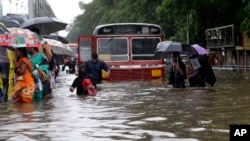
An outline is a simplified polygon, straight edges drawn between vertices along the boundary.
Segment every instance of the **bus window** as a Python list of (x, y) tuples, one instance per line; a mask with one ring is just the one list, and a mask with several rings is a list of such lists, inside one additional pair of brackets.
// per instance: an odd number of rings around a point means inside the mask
[(78, 45), (75, 43), (69, 43), (68, 45), (72, 50), (73, 52), (72, 57), (73, 55), (76, 59), (78, 56), (78, 50), (77, 52), (78, 48)]
[(155, 55), (154, 57), (156, 47), (158, 46), (156, 45), (160, 42), (160, 38), (133, 38), (132, 41), (132, 59), (135, 60), (156, 60)]
[(80, 43), (80, 60), (85, 61), (91, 59), (92, 50), (91, 43), (89, 40), (81, 40)]
[(105, 61), (126, 61), (128, 60), (128, 56), (127, 39), (125, 38), (102, 38), (98, 40), (98, 51), (99, 57)]

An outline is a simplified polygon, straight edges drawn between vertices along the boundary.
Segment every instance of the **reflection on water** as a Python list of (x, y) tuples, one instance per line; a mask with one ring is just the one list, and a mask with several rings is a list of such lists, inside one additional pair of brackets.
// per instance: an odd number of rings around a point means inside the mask
[(186, 141), (225, 141), (229, 140), (229, 124), (245, 124), (249, 123), (250, 112), (249, 93), (250, 86), (248, 73), (243, 75), (239, 72), (230, 72), (220, 71), (216, 72), (217, 80), (215, 87), (197, 88), (175, 89), (170, 87), (162, 88), (160, 81), (152, 81), (104, 83), (99, 88), (98, 95), (93, 97), (76, 96), (74, 93), (70, 93), (68, 89), (75, 76), (71, 75), (62, 74), (58, 77), (56, 86), (53, 92), (53, 97), (45, 99), (41, 102), (28, 103), (26, 104), (16, 103), (0, 104), (0, 140), (18, 141), (23, 140), (31, 141), (36, 140), (72, 141), (89, 140), (99, 141), (122, 140), (167, 140), (175, 141), (179, 140)]

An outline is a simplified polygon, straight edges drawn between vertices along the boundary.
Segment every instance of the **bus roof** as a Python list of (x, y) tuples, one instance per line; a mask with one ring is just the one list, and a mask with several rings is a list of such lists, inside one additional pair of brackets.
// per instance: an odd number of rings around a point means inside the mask
[(93, 35), (115, 35), (132, 34), (164, 34), (160, 25), (147, 23), (112, 23), (110, 24), (106, 24), (100, 25), (96, 27), (93, 33)]

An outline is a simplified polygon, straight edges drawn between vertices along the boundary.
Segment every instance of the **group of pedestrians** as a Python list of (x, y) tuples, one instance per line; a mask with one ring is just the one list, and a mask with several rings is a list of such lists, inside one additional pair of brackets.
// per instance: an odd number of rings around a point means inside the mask
[[(39, 52), (39, 48), (15, 48), (15, 52), (16, 58), (13, 62), (15, 66), (16, 66), (14, 70), (16, 78), (16, 82), (13, 89), (12, 98), (17, 101), (28, 102), (33, 101), (40, 101), (46, 95), (51, 93), (52, 86), (51, 79), (53, 79), (53, 70), (56, 65), (53, 59), (53, 53), (51, 53), (46, 43), (43, 46), (43, 52)], [(195, 58), (199, 61), (199, 65), (196, 69), (193, 64), (189, 61), (188, 70), (180, 57), (180, 53), (176, 52), (172, 56), (173, 60), (170, 69), (170, 73), (168, 78), (164, 84), (165, 87), (170, 84), (177, 88), (186, 88), (185, 79), (188, 79), (191, 87), (195, 86), (204, 87), (206, 82), (213, 86), (216, 80), (213, 71), (206, 58), (206, 56), (200, 56)], [(75, 78), (70, 87), (70, 92), (74, 92), (76, 88), (76, 95), (85, 95), (96, 94), (97, 83), (98, 84), (102, 83), (102, 70), (106, 70), (108, 77), (110, 73), (110, 69), (106, 63), (98, 58), (98, 53), (92, 53), (91, 59), (86, 61), (78, 66), (76, 70), (77, 77)], [(5, 47), (0, 47), (0, 70), (2, 77), (2, 87), (0, 91), (0, 102), (7, 102), (8, 98), (9, 81), (10, 61)], [(47, 81), (43, 79), (46, 75), (51, 77)], [(193, 72), (188, 74), (187, 72)], [(71, 63), (66, 63), (67, 65)]]
[(184, 88), (186, 87), (185, 82), (186, 79), (188, 79), (189, 85), (191, 87), (205, 87), (207, 83), (213, 86), (216, 81), (216, 78), (213, 71), (211, 66), (208, 62), (207, 55), (203, 55), (193, 56), (190, 57), (188, 63), (188, 68), (183, 62), (181, 57), (180, 59), (180, 55), (177, 51), (172, 54), (172, 63), (170, 66), (169, 76), (163, 85), (165, 87), (170, 84), (175, 88)]
[[(15, 58), (13, 60), (9, 59), (7, 52), (8, 49), (5, 47), (0, 47), (0, 69), (2, 77), (2, 87), (0, 91), (0, 102), (6, 102), (10, 99), (17, 101), (24, 102), (37, 101), (41, 101), (44, 96), (51, 94), (54, 83), (53, 78), (54, 80), (53, 70), (57, 66), (53, 63), (53, 54), (47, 52), (51, 52), (49, 45), (45, 42), (42, 46), (40, 52), (38, 48), (34, 47), (20, 48), (15, 48), (14, 50), (15, 54)], [(11, 81), (9, 79), (9, 75), (12, 71), (14, 72), (15, 80)], [(14, 88), (9, 92), (12, 94), (8, 94), (8, 90), (11, 83), (14, 83)], [(13, 63), (15, 67), (14, 70), (10, 69), (10, 64)]]

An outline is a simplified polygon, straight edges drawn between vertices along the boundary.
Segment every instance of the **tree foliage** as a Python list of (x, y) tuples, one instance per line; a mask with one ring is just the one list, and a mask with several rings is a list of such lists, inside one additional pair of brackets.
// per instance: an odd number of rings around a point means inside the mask
[(166, 40), (174, 40), (182, 42), (187, 42), (187, 32), (189, 39), (189, 43), (198, 43), (204, 45), (206, 44), (205, 35), (205, 29), (216, 27), (234, 24), (235, 29), (240, 32), (244, 31), (250, 34), (250, 0), (121, 0), (94, 0), (90, 3), (86, 4), (82, 2), (79, 2), (79, 6), (84, 13), (75, 18), (74, 25), (68, 36), (70, 41), (76, 41), (78, 35), (91, 35), (96, 26), (102, 24), (122, 22), (139, 22), (159, 24), (163, 29), (166, 36)]

